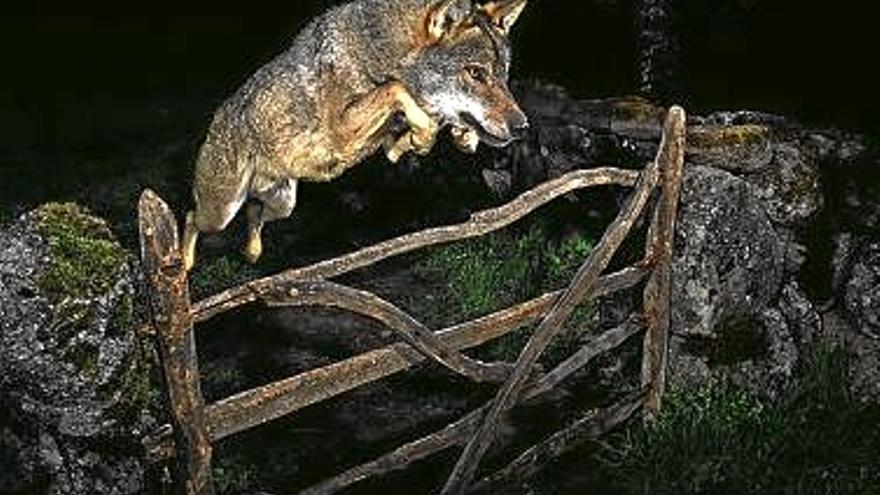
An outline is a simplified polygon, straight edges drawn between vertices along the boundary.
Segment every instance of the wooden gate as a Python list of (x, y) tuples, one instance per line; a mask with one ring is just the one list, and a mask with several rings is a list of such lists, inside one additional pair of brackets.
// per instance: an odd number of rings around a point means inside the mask
[[(402, 446), (384, 456), (348, 470), (301, 492), (308, 495), (331, 494), (362, 480), (395, 470), (452, 446), (465, 447), (441, 492), (448, 495), (479, 491), (514, 476), (521, 477), (534, 473), (541, 459), (567, 451), (575, 439), (600, 435), (629, 418), (640, 406), (649, 420), (659, 412), (665, 384), (670, 287), (670, 265), (675, 221), (683, 169), (686, 113), (679, 107), (672, 107), (667, 115), (658, 155), (641, 172), (614, 168), (596, 168), (575, 171), (531, 189), (505, 205), (473, 214), (467, 222), (409, 234), (333, 259), (254, 280), (194, 303), (189, 299), (187, 274), (181, 259), (176, 219), (166, 204), (149, 189), (142, 194), (139, 205), (141, 256), (150, 288), (151, 322), (158, 341), (172, 422), (143, 440), (153, 460), (174, 458), (174, 479), (180, 494), (212, 494), (211, 463), (213, 442), (326, 400), (429, 359), (475, 381), (502, 383), (494, 399), (461, 419), (432, 434)], [(419, 248), (484, 235), (515, 222), (553, 199), (576, 190), (601, 185), (632, 186), (631, 196), (565, 290), (549, 293), (510, 308), (435, 332), (399, 308), (373, 294), (329, 281), (334, 277)], [(193, 324), (253, 301), (273, 306), (323, 306), (340, 308), (376, 319), (400, 335), (403, 341), (205, 405), (201, 392)], [(644, 328), (645, 332), (641, 382), (642, 389), (607, 407), (593, 411), (575, 423), (532, 447), (503, 469), (474, 482), (475, 474), (505, 413), (516, 404), (550, 390), (601, 353), (612, 350)], [(537, 372), (534, 365), (580, 302), (636, 286), (645, 280), (643, 313), (593, 339), (549, 372)], [(471, 359), (460, 351), (502, 336), (534, 320), (540, 322), (513, 367)], [(648, 230), (644, 259), (615, 273), (602, 274), (641, 214), (659, 183), (661, 193)]]

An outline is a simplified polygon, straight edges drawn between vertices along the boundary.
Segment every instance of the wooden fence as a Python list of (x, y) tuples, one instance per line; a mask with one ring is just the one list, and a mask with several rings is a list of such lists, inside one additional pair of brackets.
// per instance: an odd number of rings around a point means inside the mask
[[(175, 484), (181, 494), (212, 494), (211, 463), (213, 442), (404, 370), (427, 358), (475, 381), (502, 383), (493, 400), (442, 429), (309, 488), (303, 494), (331, 494), (362, 480), (400, 469), (417, 460), (454, 446), (465, 447), (441, 492), (450, 495), (485, 490), (508, 479), (533, 475), (542, 461), (570, 450), (576, 441), (600, 435), (629, 418), (640, 407), (648, 420), (659, 412), (664, 389), (669, 319), (670, 265), (675, 220), (682, 177), (686, 116), (679, 106), (668, 111), (658, 156), (640, 172), (613, 168), (596, 168), (575, 171), (527, 191), (508, 204), (473, 214), (467, 222), (408, 234), (340, 257), (254, 280), (192, 304), (189, 297), (187, 274), (182, 263), (176, 219), (166, 204), (151, 190), (144, 191), (139, 204), (141, 256), (150, 288), (151, 322), (158, 341), (172, 422), (143, 440), (153, 460), (173, 459)], [(419, 248), (479, 236), (505, 227), (555, 198), (576, 190), (601, 185), (633, 186), (631, 196), (566, 288), (480, 318), (434, 332), (399, 308), (373, 294), (329, 281), (334, 277)], [(205, 405), (201, 392), (193, 324), (253, 301), (273, 306), (320, 306), (340, 308), (376, 319), (400, 335), (403, 341)], [(615, 348), (644, 328), (645, 332), (641, 382), (642, 389), (607, 407), (595, 411), (529, 449), (506, 467), (475, 482), (475, 474), (506, 412), (516, 404), (550, 390), (600, 354)], [(625, 324), (601, 334), (547, 373), (537, 372), (535, 365), (575, 307), (583, 301), (637, 286), (645, 279), (643, 315), (634, 315)], [(534, 321), (540, 322), (513, 366), (477, 361), (460, 352), (501, 336)], [(644, 209), (659, 183), (660, 195), (649, 227), (644, 259), (615, 273), (601, 275)]]

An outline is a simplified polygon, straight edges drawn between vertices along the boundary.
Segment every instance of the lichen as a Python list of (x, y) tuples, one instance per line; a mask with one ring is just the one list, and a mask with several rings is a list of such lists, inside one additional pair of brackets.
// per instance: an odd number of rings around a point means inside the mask
[(688, 129), (687, 141), (688, 146), (700, 149), (709, 149), (747, 146), (760, 144), (768, 139), (770, 130), (764, 126), (749, 124), (742, 125), (722, 126), (695, 126)]
[(74, 203), (49, 203), (36, 210), (37, 229), (49, 246), (50, 260), (38, 282), (41, 289), (53, 299), (60, 300), (67, 298), (88, 298), (107, 292), (117, 278), (126, 261), (126, 252), (116, 240), (105, 222), (95, 217), (86, 209)]

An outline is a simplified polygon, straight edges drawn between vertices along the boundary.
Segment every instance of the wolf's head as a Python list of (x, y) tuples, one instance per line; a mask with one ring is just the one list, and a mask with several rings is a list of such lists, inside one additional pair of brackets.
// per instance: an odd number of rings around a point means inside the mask
[(528, 0), (498, 0), (461, 11), (462, 0), (440, 0), (430, 8), (425, 24), (425, 46), (404, 72), (404, 80), (430, 113), (439, 117), (442, 123), (473, 129), (483, 142), (492, 146), (503, 146), (522, 136), (528, 126), (528, 120), (515, 101), (507, 85), (511, 54), (508, 35), (512, 26)]

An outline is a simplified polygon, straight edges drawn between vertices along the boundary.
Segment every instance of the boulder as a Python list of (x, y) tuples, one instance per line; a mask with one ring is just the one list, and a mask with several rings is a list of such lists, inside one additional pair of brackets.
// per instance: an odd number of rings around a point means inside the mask
[(142, 458), (139, 439), (152, 422), (143, 412), (152, 394), (149, 376), (151, 357), (134, 331), (135, 278), (127, 255), (105, 223), (74, 204), (49, 204), (24, 215), (0, 231), (0, 416), (0, 493), (91, 494), (132, 494), (144, 492), (147, 468)]

